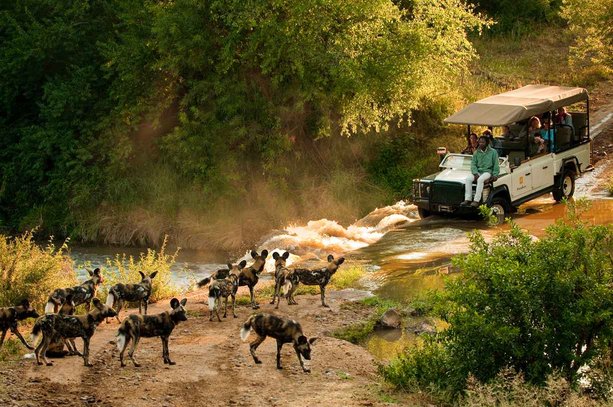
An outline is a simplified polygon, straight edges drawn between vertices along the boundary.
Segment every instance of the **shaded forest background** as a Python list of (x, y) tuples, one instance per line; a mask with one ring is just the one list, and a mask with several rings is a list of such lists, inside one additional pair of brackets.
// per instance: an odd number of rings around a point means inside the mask
[(535, 81), (589, 87), (611, 77), (613, 0), (504, 0), (500, 1), (420, 0), (269, 0), (265, 1), (25, 0), (0, 4), (0, 227), (10, 233), (36, 228), (42, 235), (70, 236), (79, 241), (128, 245), (158, 245), (167, 233), (175, 245), (194, 248), (242, 249), (276, 227), (324, 216), (346, 224), (380, 206), (408, 197), (412, 178), (435, 169), (434, 147), (442, 144), (458, 150), (464, 142), (459, 129), (441, 127), (441, 119), (466, 103), (491, 93)]

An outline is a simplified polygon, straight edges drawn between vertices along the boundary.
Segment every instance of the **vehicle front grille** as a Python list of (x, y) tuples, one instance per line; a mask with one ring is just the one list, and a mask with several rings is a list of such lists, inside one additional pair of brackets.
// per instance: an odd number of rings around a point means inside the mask
[(430, 202), (433, 204), (454, 205), (461, 203), (464, 199), (464, 186), (462, 183), (441, 181), (434, 181), (431, 186), (431, 198)]

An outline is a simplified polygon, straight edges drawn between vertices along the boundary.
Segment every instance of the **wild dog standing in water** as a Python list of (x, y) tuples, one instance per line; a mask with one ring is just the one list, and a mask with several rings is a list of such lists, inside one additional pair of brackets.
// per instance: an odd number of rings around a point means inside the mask
[(57, 289), (51, 294), (45, 307), (45, 313), (57, 313), (59, 308), (64, 303), (67, 296), (72, 294), (72, 299), (76, 307), (77, 305), (85, 304), (87, 313), (90, 309), (90, 304), (93, 298), (96, 297), (97, 289), (104, 281), (103, 277), (99, 268), (95, 268), (94, 272), (87, 270), (91, 278), (78, 286), (60, 289)]
[(142, 308), (144, 308), (144, 314), (147, 315), (148, 301), (152, 291), (152, 279), (157, 275), (157, 271), (152, 273), (147, 277), (143, 272), (139, 271), (141, 278), (141, 282), (137, 284), (125, 284), (119, 283), (111, 287), (106, 301), (106, 305), (115, 309), (117, 313), (116, 318), (118, 322), (121, 322), (119, 315), (123, 307), (125, 302), (139, 302), (139, 314), (142, 314)]
[(284, 343), (292, 343), (302, 368), (305, 373), (311, 371), (305, 367), (302, 359), (311, 360), (311, 350), (310, 346), (319, 338), (314, 337), (310, 339), (303, 335), (302, 328), (298, 322), (268, 314), (261, 313), (252, 316), (245, 322), (240, 332), (241, 339), (245, 342), (252, 329), (258, 337), (250, 343), (250, 352), (256, 364), (262, 364), (255, 354), (255, 352), (259, 345), (269, 336), (277, 340), (277, 369), (282, 369), (280, 358), (281, 358), (281, 349)]
[(214, 311), (215, 311), (218, 321), (221, 322), (219, 315), (219, 308), (221, 305), (221, 300), (224, 299), (224, 313), (223, 317), (226, 318), (227, 314), (227, 309), (228, 297), (232, 296), (232, 311), (234, 318), (237, 318), (235, 307), (236, 295), (238, 288), (239, 275), (247, 262), (243, 260), (237, 265), (228, 264), (229, 272), (226, 278), (213, 280), (209, 288), (208, 302), (210, 314), (209, 317), (209, 321), (212, 321)]
[(35, 352), (37, 364), (42, 365), (41, 354), (46, 366), (51, 366), (52, 362), (48, 361), (46, 357), (46, 352), (50, 343), (57, 334), (65, 339), (70, 339), (81, 337), (84, 343), (83, 356), (85, 366), (91, 367), (93, 365), (89, 361), (89, 345), (91, 337), (94, 335), (96, 328), (105, 318), (116, 316), (115, 310), (103, 304), (98, 298), (94, 298), (92, 302), (94, 306), (93, 310), (84, 315), (70, 316), (66, 316), (55, 314), (48, 314), (37, 319), (32, 332), (34, 343), (42, 333), (42, 339), (40, 343), (36, 348)]
[(33, 350), (34, 348), (30, 346), (20, 333), (17, 325), (18, 321), (24, 320), (28, 318), (38, 318), (39, 316), (34, 308), (32, 307), (27, 299), (23, 299), (18, 305), (11, 307), (4, 307), (0, 308), (0, 328), (2, 332), (0, 339), (0, 348), (2, 347), (8, 330), (9, 330), (20, 339), (20, 340), (28, 349)]
[(254, 288), (257, 283), (259, 279), (259, 274), (263, 271), (268, 253), (268, 250), (263, 250), (260, 255), (255, 251), (251, 251), (251, 255), (254, 259), (254, 263), (248, 267), (242, 269), (239, 278), (239, 286), (247, 286), (249, 289), (252, 308), (255, 309), (259, 308), (259, 306), (255, 301)]
[[(286, 261), (289, 256), (289, 252), (286, 252), (282, 255), (280, 255), (276, 252), (273, 253), (273, 258), (275, 261), (275, 287), (272, 300), (270, 304), (274, 304), (276, 300), (277, 302), (276, 309), (278, 309), (280, 302), (280, 292), (282, 287), (287, 288), (285, 287), (291, 284), (291, 277), (292, 271), (286, 268)], [(291, 304), (289, 295), (285, 295), (289, 305), (293, 305)]]
[(336, 260), (331, 254), (327, 256), (328, 265), (321, 269), (312, 270), (306, 269), (295, 269), (291, 275), (290, 279), (292, 283), (292, 287), (287, 295), (291, 302), (296, 304), (293, 294), (300, 283), (307, 285), (319, 285), (322, 304), (325, 307), (329, 307), (325, 301), (325, 289), (332, 276), (337, 270), (339, 266), (346, 260), (342, 257)]
[(141, 365), (135, 361), (134, 354), (135, 350), (141, 337), (154, 337), (159, 336), (162, 342), (163, 350), (162, 354), (165, 364), (174, 365), (176, 363), (170, 360), (168, 344), (170, 336), (174, 328), (179, 322), (187, 320), (185, 306), (187, 299), (180, 300), (173, 298), (170, 303), (172, 310), (159, 314), (150, 316), (133, 314), (126, 317), (119, 328), (117, 336), (117, 347), (120, 352), (120, 357), (121, 367), (125, 367), (124, 358), (124, 353), (130, 341), (132, 341), (132, 346), (128, 354), (135, 367), (139, 367)]

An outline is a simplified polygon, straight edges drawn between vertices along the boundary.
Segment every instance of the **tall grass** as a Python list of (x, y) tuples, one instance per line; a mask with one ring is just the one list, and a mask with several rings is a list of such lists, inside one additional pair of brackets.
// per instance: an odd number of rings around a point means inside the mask
[(10, 237), (0, 234), (0, 306), (13, 306), (25, 297), (39, 310), (43, 307), (49, 295), (55, 288), (73, 286), (77, 284), (76, 274), (72, 268), (70, 259), (64, 253), (67, 247), (66, 242), (58, 247), (53, 243), (52, 239), (44, 246), (37, 245), (33, 237), (34, 232), (30, 231), (16, 237)]
[(154, 272), (158, 272), (152, 281), (152, 293), (150, 297), (150, 302), (155, 302), (159, 300), (169, 298), (178, 295), (181, 290), (171, 279), (171, 268), (176, 261), (179, 249), (172, 254), (166, 254), (167, 237), (165, 237), (161, 246), (157, 251), (153, 249), (148, 249), (137, 258), (123, 254), (117, 254), (113, 259), (108, 259), (104, 270), (105, 284), (99, 295), (104, 299), (108, 293), (109, 288), (118, 283), (130, 284), (139, 283), (142, 279), (139, 271), (148, 276)]

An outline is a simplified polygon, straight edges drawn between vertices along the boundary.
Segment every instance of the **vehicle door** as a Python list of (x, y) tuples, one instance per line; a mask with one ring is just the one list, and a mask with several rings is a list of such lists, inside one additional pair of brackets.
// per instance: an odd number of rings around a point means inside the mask
[(553, 154), (550, 153), (540, 157), (538, 157), (530, 161), (531, 171), (532, 187), (531, 185), (532, 193), (553, 185), (554, 181), (554, 173)]
[(532, 193), (532, 166), (527, 162), (523, 162), (519, 167), (515, 168), (511, 175), (511, 199), (515, 200), (531, 193)]

